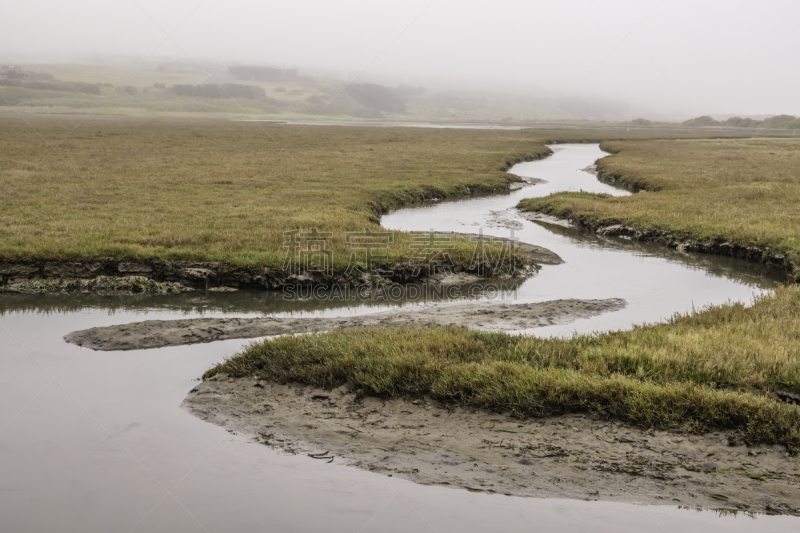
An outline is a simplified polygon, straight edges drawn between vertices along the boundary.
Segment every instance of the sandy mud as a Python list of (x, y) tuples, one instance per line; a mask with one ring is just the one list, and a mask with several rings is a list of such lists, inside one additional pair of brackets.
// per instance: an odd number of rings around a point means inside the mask
[(305, 454), (322, 461), (337, 462), (388, 475), (398, 476), (421, 484), (442, 485), (475, 491), (521, 496), (615, 501), (644, 504), (658, 504), (761, 513), (800, 514), (800, 458), (791, 456), (780, 446), (750, 447), (731, 441), (722, 433), (699, 435), (644, 430), (586, 415), (570, 415), (545, 419), (518, 420), (507, 415), (450, 406), (423, 399), (410, 402), (401, 399), (385, 400), (358, 396), (343, 387), (330, 391), (293, 385), (281, 385), (251, 378), (231, 379), (221, 373), (193, 388), (182, 406), (196, 416), (234, 432), (251, 436), (256, 442), (291, 453)]
[(565, 299), (537, 303), (515, 304), (489, 302), (485, 303), (434, 304), (421, 307), (392, 310), (373, 314), (334, 318), (282, 317), (242, 318), (208, 318), (173, 320), (155, 320), (81, 330), (66, 335), (64, 339), (68, 342), (96, 350), (126, 350), (156, 348), (239, 338), (248, 338), (319, 331), (363, 326), (452, 325), (490, 331), (512, 331), (559, 324), (567, 324), (579, 318), (586, 318), (621, 309), (625, 306), (625, 301), (620, 299), (594, 300)]

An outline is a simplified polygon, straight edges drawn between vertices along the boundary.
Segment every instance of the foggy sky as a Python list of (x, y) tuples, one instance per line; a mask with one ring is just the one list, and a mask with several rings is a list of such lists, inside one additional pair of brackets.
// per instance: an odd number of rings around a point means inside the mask
[[(203, 61), (235, 62), (338, 71), (360, 81), (380, 79), (415, 84), (438, 84), (444, 88), (480, 87), (553, 96), (595, 96), (627, 100), (637, 110), (661, 116), (715, 114), (800, 114), (800, 71), (798, 67), (800, 0), (739, 1), (733, 0), (588, 0), (544, 1), (404, 0), (395, 2), (347, 0), (246, 1), (242, 0), (27, 0), (0, 4), (0, 63), (41, 63), (72, 62), (116, 55)], [(172, 43), (162, 30), (172, 34)]]

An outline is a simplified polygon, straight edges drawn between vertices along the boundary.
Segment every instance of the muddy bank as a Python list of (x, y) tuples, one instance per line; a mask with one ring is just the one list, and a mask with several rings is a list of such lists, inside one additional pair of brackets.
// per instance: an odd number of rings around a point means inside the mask
[(521, 420), (505, 415), (447, 405), (424, 399), (411, 402), (360, 397), (343, 387), (331, 391), (259, 381), (253, 378), (230, 379), (222, 373), (196, 386), (184, 401), (183, 407), (199, 418), (252, 437), (256, 442), (291, 453), (301, 453), (325, 462), (336, 462), (429, 485), (441, 485), (476, 491), (521, 496), (615, 501), (777, 514), (800, 515), (800, 460), (777, 446), (747, 447), (720, 433), (697, 435), (675, 432), (647, 431), (585, 415)]
[[(10, 292), (92, 292), (103, 283), (87, 284), (86, 280), (138, 277), (169, 285), (172, 292), (188, 289), (279, 289), (288, 285), (303, 286), (336, 285), (354, 287), (441, 281), (442, 274), (427, 275), (426, 270), (410, 262), (384, 266), (382, 275), (374, 274), (335, 272), (331, 275), (320, 272), (305, 272), (295, 275), (289, 274), (285, 270), (266, 267), (239, 267), (219, 262), (165, 261), (133, 262), (105, 258), (76, 262), (31, 261), (27, 262), (0, 262), (0, 288)], [(516, 243), (515, 248), (528, 263), (517, 265), (507, 274), (511, 277), (526, 277), (534, 274), (543, 265), (556, 265), (564, 262), (557, 254), (545, 248), (525, 243)], [(478, 274), (492, 269), (482, 264), (454, 264), (449, 275), (471, 275), (478, 279)], [(478, 236), (471, 234), (455, 234), (455, 237), (469, 238)], [(505, 241), (509, 239), (493, 238), (494, 242)]]
[(392, 310), (379, 313), (337, 318), (275, 317), (253, 318), (208, 318), (173, 320), (155, 320), (76, 331), (65, 336), (66, 341), (81, 346), (102, 351), (144, 349), (210, 342), (219, 340), (324, 331), (339, 328), (350, 328), (364, 326), (438, 326), (453, 325), (489, 331), (509, 331), (569, 323), (580, 318), (586, 318), (621, 309), (625, 306), (625, 301), (620, 299), (596, 300), (565, 299), (545, 302), (524, 304), (485, 303), (433, 304), (418, 308)]
[[(350, 275), (335, 272), (332, 276), (314, 272), (292, 275), (283, 270), (266, 267), (240, 267), (220, 262), (164, 261), (128, 262), (106, 258), (77, 262), (32, 262), (0, 263), (0, 286), (24, 288), (27, 284), (44, 280), (60, 281), (67, 288), (74, 286), (76, 281), (95, 279), (101, 277), (142, 277), (158, 282), (175, 283), (187, 288), (202, 289), (234, 288), (239, 289), (278, 289), (289, 284), (302, 285), (339, 284), (351, 286), (378, 285), (410, 278), (412, 273), (410, 269), (399, 265), (392, 278), (387, 279), (379, 275), (372, 276), (356, 273)], [(455, 269), (460, 272), (464, 267), (456, 265)]]
[(136, 294), (153, 295), (177, 294), (193, 290), (192, 288), (173, 282), (157, 282), (151, 279), (141, 276), (118, 277), (114, 276), (101, 276), (91, 279), (60, 279), (62, 278), (32, 280), (0, 286), (0, 293), (41, 294), (60, 294), (89, 293), (101, 295), (132, 295)]
[(614, 237), (634, 242), (657, 244), (680, 251), (697, 252), (734, 258), (757, 262), (785, 275), (788, 281), (800, 283), (800, 268), (784, 254), (772, 252), (764, 247), (744, 244), (721, 238), (702, 240), (680, 237), (661, 229), (640, 229), (616, 223), (601, 223), (594, 219), (581, 216), (564, 220), (546, 214), (519, 210), (522, 216), (532, 221), (545, 222), (552, 224), (568, 225), (592, 231), (601, 237)]
[(598, 168), (596, 164), (589, 172), (596, 176), (599, 181), (613, 186), (622, 189), (635, 193), (661, 190), (645, 182), (632, 181), (618, 174), (608, 172), (601, 168)]

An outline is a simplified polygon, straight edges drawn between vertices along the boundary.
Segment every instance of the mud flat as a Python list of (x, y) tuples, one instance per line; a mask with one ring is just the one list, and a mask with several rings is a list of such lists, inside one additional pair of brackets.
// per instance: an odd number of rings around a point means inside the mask
[(77, 331), (64, 336), (66, 341), (81, 346), (102, 351), (144, 349), (209, 342), (220, 340), (325, 331), (333, 329), (366, 326), (398, 326), (402, 325), (435, 326), (455, 325), (490, 331), (509, 331), (569, 323), (577, 319), (590, 317), (624, 308), (626, 302), (620, 299), (590, 300), (565, 299), (538, 303), (516, 304), (494, 303), (433, 304), (416, 309), (395, 310), (356, 316), (331, 318), (281, 317), (247, 318), (208, 318), (173, 320), (153, 320)]
[(800, 515), (800, 460), (778, 446), (747, 447), (720, 433), (700, 435), (661, 431), (648, 431), (587, 415), (572, 415), (543, 419), (516, 419), (504, 414), (464, 408), (421, 398), (410, 402), (400, 399), (385, 400), (359, 396), (343, 387), (329, 391), (290, 384), (283, 385), (250, 378), (232, 379), (221, 373), (194, 387), (182, 406), (194, 415), (270, 447), (414, 481), (421, 484), (450, 486), (474, 491), (520, 496), (615, 501), (642, 504), (657, 504), (758, 513)]

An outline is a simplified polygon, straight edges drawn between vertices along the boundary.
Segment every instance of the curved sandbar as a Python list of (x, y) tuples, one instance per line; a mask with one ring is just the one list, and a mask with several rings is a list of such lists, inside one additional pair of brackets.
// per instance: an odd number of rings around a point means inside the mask
[(76, 331), (63, 337), (68, 342), (92, 349), (107, 351), (144, 349), (210, 342), (220, 340), (325, 331), (338, 328), (349, 328), (365, 326), (442, 326), (453, 325), (490, 331), (512, 331), (552, 325), (567, 324), (581, 318), (586, 318), (625, 308), (625, 301), (621, 299), (593, 300), (564, 299), (537, 303), (511, 304), (490, 302), (486, 303), (434, 304), (417, 309), (402, 309), (349, 317), (325, 318), (285, 317), (241, 318), (211, 318), (168, 320), (155, 320)]

